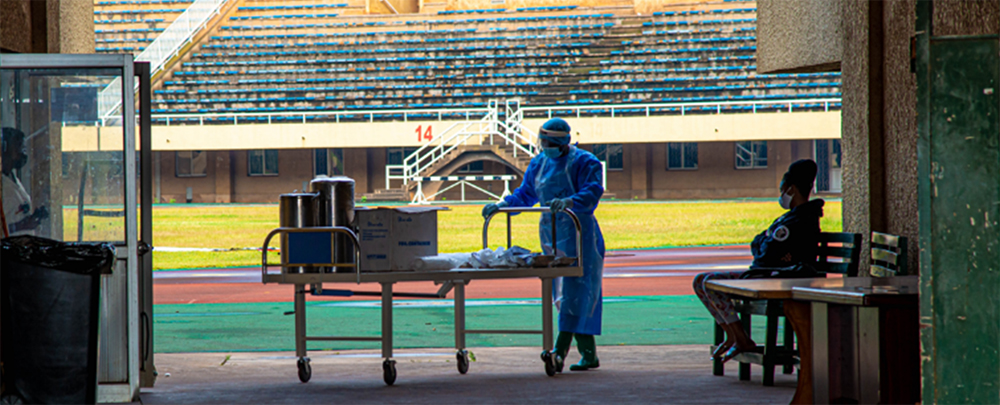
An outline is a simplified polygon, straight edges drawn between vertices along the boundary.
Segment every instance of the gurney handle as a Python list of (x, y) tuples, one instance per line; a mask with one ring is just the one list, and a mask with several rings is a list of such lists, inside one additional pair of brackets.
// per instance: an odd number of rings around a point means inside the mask
[[(488, 238), (488, 231), (491, 220), (496, 214), (503, 213), (507, 213), (507, 226), (508, 248), (511, 248), (511, 223), (510, 218), (513, 213), (529, 213), (534, 212), (538, 213), (553, 212), (549, 207), (503, 207), (485, 218), (483, 229), (483, 249), (489, 249)], [(577, 256), (581, 256), (581, 231), (582, 233), (581, 223), (577, 215), (569, 209), (562, 211), (571, 218), (576, 229), (576, 234)], [(554, 245), (557, 241), (556, 234), (555, 214), (551, 217), (553, 222), (552, 229), (552, 239)], [(557, 257), (558, 252), (557, 248), (553, 245), (553, 256)]]
[[(354, 245), (355, 253), (355, 260), (353, 265), (357, 275), (357, 282), (359, 285), (361, 281), (360, 274), (360, 245), (358, 237), (350, 228), (335, 226), (326, 226), (322, 227), (312, 227), (298, 228), (284, 227), (273, 229), (267, 236), (264, 241), (262, 248), (262, 279), (266, 279), (268, 263), (267, 260), (268, 247), (271, 240), (275, 235), (300, 232), (309, 232), (326, 231), (332, 233), (339, 233), (346, 234)], [(317, 263), (313, 264), (303, 263), (299, 265), (305, 265), (326, 266), (337, 265), (340, 263)], [(282, 252), (283, 257), (288, 252)], [(331, 245), (331, 255), (333, 253)]]

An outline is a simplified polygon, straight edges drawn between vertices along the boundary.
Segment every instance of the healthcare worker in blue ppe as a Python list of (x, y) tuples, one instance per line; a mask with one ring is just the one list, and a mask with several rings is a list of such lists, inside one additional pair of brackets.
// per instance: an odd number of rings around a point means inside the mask
[[(542, 358), (560, 372), (574, 336), (582, 358), (579, 363), (570, 366), (570, 370), (587, 370), (599, 367), (594, 336), (601, 334), (602, 304), (602, 279), (605, 245), (600, 228), (593, 214), (603, 193), (601, 162), (591, 153), (570, 145), (570, 125), (561, 118), (553, 118), (543, 124), (538, 136), (542, 152), (532, 159), (526, 171), (521, 185), (502, 201), (485, 206), (481, 214), (485, 217), (497, 212), (501, 207), (530, 207), (537, 203), (552, 209), (541, 216), (539, 230), (544, 254), (553, 255), (553, 245), (560, 256), (581, 257), (583, 277), (564, 277), (556, 281), (556, 304), (559, 311), (559, 332), (554, 349), (550, 352), (542, 352)], [(570, 216), (559, 213), (567, 209), (573, 210), (581, 222), (581, 252), (576, 252), (576, 229)], [(552, 241), (552, 215), (556, 215), (557, 241)]]

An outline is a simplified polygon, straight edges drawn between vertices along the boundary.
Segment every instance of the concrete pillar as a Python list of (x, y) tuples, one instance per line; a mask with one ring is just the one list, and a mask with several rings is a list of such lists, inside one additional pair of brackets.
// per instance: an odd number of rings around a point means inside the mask
[(232, 193), (231, 174), (230, 176), (232, 162), (228, 151), (210, 151), (210, 155), (214, 162), (214, 178), (215, 184), (214, 203), (228, 203), (232, 202), (231, 197)]
[(764, 185), (769, 189), (774, 189), (774, 196), (780, 195), (779, 188), (780, 182), (792, 161), (792, 148), (791, 144), (795, 141), (768, 141), (768, 164), (765, 170), (770, 173), (773, 179), (770, 184)]
[(369, 163), (367, 149), (359, 148), (346, 148), (343, 150), (345, 175), (355, 180), (355, 192), (358, 194), (368, 193), (372, 192), (371, 184), (373, 180), (369, 171)]
[[(916, 1), (912, 0), (898, 0), (884, 3), (884, 78), (884, 125), (885, 205), (886, 228), (889, 233), (905, 236), (910, 240), (908, 255), (909, 260), (908, 267), (914, 274), (919, 268), (919, 242), (917, 149), (918, 137), (917, 123), (916, 76), (910, 69), (911, 38), (916, 29), (915, 20)], [(993, 20), (1000, 21), (994, 13)]]
[(622, 197), (626, 198), (641, 199), (648, 199), (648, 191), (649, 177), (651, 174), (648, 169), (648, 150), (650, 149), (648, 144), (625, 144), (623, 146), (629, 157), (628, 167), (631, 174), (631, 180), (630, 191), (628, 195)]
[(94, 10), (94, 5), (92, 1), (67, 0), (49, 0), (48, 13), (48, 47), (49, 53), (75, 54), (86, 53), (94, 53), (95, 49)]
[(11, 0), (9, 1), (0, 1), (0, 48), (9, 51), (26, 53), (32, 51), (31, 34), (31, 2), (27, 0)]
[(246, 154), (245, 151), (230, 150), (232, 151), (228, 151), (230, 169), (228, 174), (230, 181), (230, 202), (237, 202), (239, 194), (238, 189), (238, 179), (245, 177), (245, 172), (246, 162), (245, 158)]
[[(872, 230), (885, 232), (885, 219), (883, 113), (883, 43), (882, 2), (865, 0), (845, 0), (843, 13), (844, 54), (842, 60), (842, 89), (843, 96), (842, 123), (842, 148), (844, 152), (843, 193), (844, 228), (846, 232), (861, 233), (867, 246)], [(861, 263), (870, 262), (870, 253), (862, 249)]]
[(842, 14), (842, 8), (839, 1), (819, 0), (759, 0), (757, 6), (758, 29), (757, 34), (758, 71), (763, 73), (829, 71), (840, 69), (843, 42), (840, 33)]
[(65, 0), (0, 0), (0, 47), (6, 50), (24, 53), (93, 53), (95, 48), (95, 36), (93, 19), (94, 13), (93, 1)]
[(366, 148), (358, 150), (357, 154), (365, 154), (367, 160), (366, 165), (368, 182), (366, 192), (370, 193), (377, 189), (381, 189), (385, 187), (385, 175), (386, 153), (384, 148)]

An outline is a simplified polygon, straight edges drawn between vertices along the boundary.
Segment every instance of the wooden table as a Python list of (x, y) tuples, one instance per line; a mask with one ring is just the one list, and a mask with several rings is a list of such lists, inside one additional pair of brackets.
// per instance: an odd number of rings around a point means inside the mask
[(859, 402), (864, 403), (915, 403), (920, 401), (918, 281), (916, 276), (868, 279), (873, 285), (847, 285), (839, 287), (792, 287), (792, 299), (810, 304), (813, 403)]
[(748, 299), (779, 299), (783, 300), (792, 299), (792, 287), (830, 288), (844, 287), (846, 278), (836, 278), (821, 278), (773, 279), (719, 280), (710, 280), (705, 285), (710, 289)]
[(810, 305), (806, 302), (792, 300), (792, 291), (794, 287), (819, 288), (844, 287), (846, 278), (802, 278), (800, 279), (759, 279), (737, 280), (710, 280), (705, 284), (708, 289), (729, 294), (737, 297), (749, 299), (764, 299), (783, 300), (783, 306), (786, 317), (792, 325), (797, 339), (800, 358), (800, 370), (797, 388), (791, 404), (813, 403), (813, 396), (812, 375), (813, 371), (812, 360), (811, 318)]
[[(827, 367), (828, 345), (820, 348), (823, 353), (822, 364), (814, 364), (814, 353), (818, 355), (813, 337), (816, 332), (824, 333), (828, 331), (827, 317), (814, 317), (821, 305), (812, 305), (816, 303), (842, 305), (850, 305), (883, 307), (887, 305), (908, 305), (916, 302), (914, 296), (916, 290), (915, 277), (874, 278), (866, 277), (834, 277), (828, 278), (777, 279), (709, 280), (705, 286), (711, 290), (730, 294), (738, 298), (782, 300), (786, 318), (790, 321), (796, 335), (800, 359), (800, 370), (797, 388), (791, 404), (826, 402), (830, 400), (816, 401), (816, 394), (828, 395), (828, 373), (816, 376), (817, 368)], [(827, 344), (830, 339), (825, 339), (820, 343)], [(905, 289), (897, 288), (905, 283)], [(919, 373), (919, 365), (913, 369)], [(884, 363), (892, 361), (888, 359)]]

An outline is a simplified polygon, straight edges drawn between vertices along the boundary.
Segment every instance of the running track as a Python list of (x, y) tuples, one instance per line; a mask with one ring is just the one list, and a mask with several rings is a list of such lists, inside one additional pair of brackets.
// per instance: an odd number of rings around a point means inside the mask
[[(738, 246), (704, 247), (614, 251), (608, 252), (605, 262), (603, 287), (605, 296), (678, 295), (691, 294), (691, 281), (696, 274), (708, 271), (734, 271), (747, 268), (752, 259), (749, 247)], [(289, 302), (293, 300), (292, 285), (262, 284), (260, 268), (240, 268), (236, 269), (209, 269), (154, 272), (154, 304), (218, 303)], [(540, 293), (540, 284), (537, 279), (475, 280), (466, 289), (467, 298), (512, 298), (537, 297)], [(430, 282), (407, 282), (395, 284), (394, 291), (404, 292), (435, 293), (439, 287)], [(326, 284), (326, 288), (347, 289), (358, 291), (380, 291), (378, 284), (370, 283), (360, 285), (352, 284)], [(310, 297), (308, 300), (343, 299), (371, 300), (376, 298), (368, 296), (354, 297)]]

